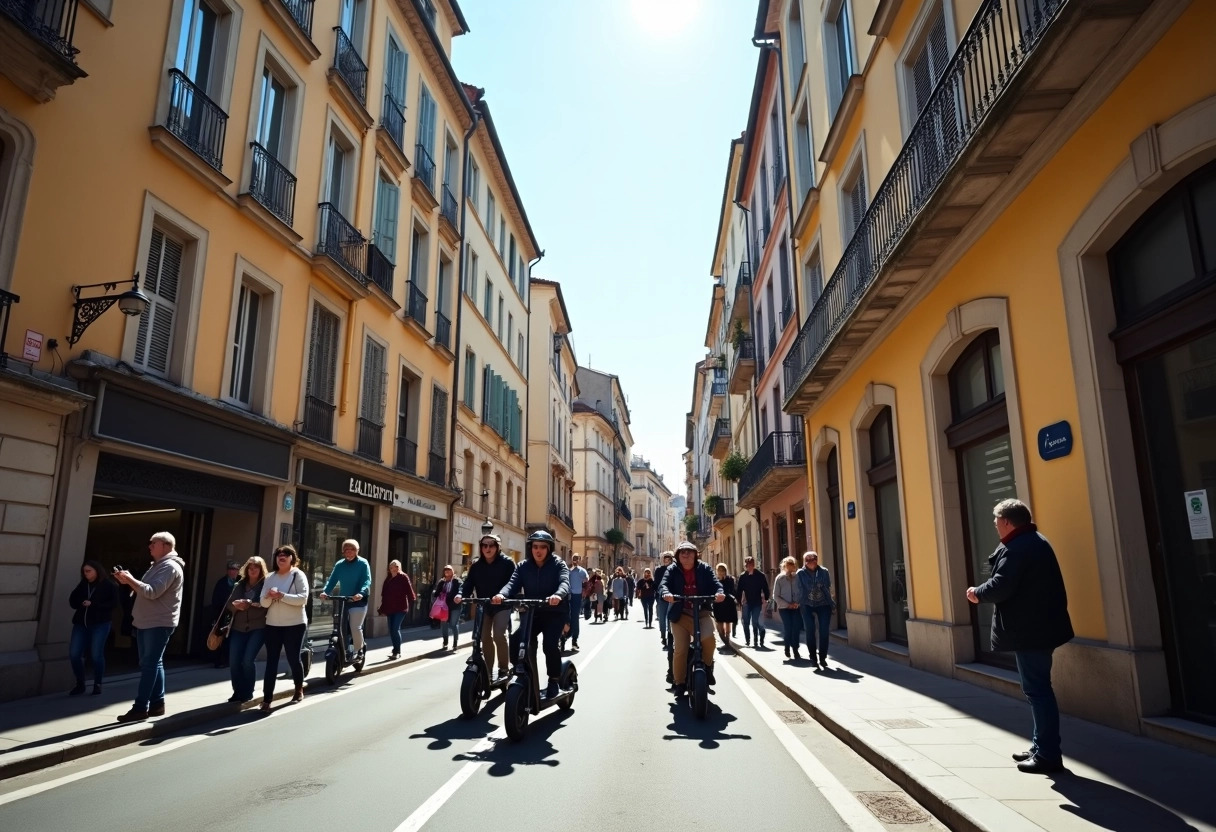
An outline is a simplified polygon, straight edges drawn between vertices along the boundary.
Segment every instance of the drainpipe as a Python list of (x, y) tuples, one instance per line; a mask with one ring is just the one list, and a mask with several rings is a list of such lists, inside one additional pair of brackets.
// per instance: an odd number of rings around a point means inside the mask
[(460, 384), (460, 375), (463, 355), (460, 350), (465, 281), (466, 257), (467, 186), (466, 186), (471, 160), (469, 149), (469, 143), (480, 122), (480, 112), (473, 108), (471, 125), (463, 137), (463, 166), (461, 186), (460, 235), (458, 274), (455, 309), (455, 330), (453, 336), (453, 352), (455, 356), (452, 387), (448, 461), (449, 471), (454, 470), (458, 400), (461, 389)]

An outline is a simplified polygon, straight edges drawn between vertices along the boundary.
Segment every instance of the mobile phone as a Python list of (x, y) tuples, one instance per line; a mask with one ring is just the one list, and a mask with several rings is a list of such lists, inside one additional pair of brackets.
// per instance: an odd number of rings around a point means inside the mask
[(119, 572), (124, 571), (124, 567), (121, 565), (116, 565), (113, 569), (112, 571), (115, 575)]

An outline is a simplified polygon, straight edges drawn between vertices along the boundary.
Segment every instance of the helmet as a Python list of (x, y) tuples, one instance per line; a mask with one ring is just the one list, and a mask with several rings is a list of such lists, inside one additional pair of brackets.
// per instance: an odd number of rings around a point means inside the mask
[(498, 547), (501, 551), (501, 536), (494, 534), (483, 534), (479, 540), (479, 542), (485, 542), (487, 539), (493, 541)]
[(699, 556), (699, 551), (693, 543), (689, 541), (682, 541), (675, 547), (675, 553), (677, 557), (682, 550), (691, 550)]
[(556, 542), (553, 536), (547, 530), (538, 530), (531, 533), (527, 539), (529, 551), (532, 543), (536, 542), (540, 542), (548, 544), (550, 555), (556, 550)]

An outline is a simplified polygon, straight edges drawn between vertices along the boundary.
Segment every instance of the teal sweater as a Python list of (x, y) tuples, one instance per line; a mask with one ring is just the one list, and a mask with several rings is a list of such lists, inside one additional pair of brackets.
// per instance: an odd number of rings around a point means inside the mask
[(360, 594), (364, 597), (359, 601), (348, 602), (348, 606), (353, 607), (367, 606), (371, 587), (371, 572), (369, 562), (361, 556), (357, 556), (354, 560), (348, 561), (343, 557), (336, 564), (322, 591), (328, 594), (332, 593), (336, 585), (340, 590), (339, 594), (347, 596)]

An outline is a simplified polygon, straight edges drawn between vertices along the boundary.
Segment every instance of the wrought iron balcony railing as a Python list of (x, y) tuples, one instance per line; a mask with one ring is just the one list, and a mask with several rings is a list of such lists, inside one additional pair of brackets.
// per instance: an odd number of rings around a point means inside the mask
[(296, 179), (285, 166), (260, 144), (254, 141), (251, 145), (251, 170), (249, 192), (260, 204), (290, 227), (293, 223)]
[(772, 173), (772, 198), (775, 205), (778, 202), (784, 180), (785, 171), (781, 154), (777, 154), (774, 158)]
[(421, 181), (433, 195), (435, 191), (434, 181), (435, 173), (435, 164), (426, 147), (419, 142), (415, 148), (415, 158), (414, 163), (415, 177)]
[(312, 32), (314, 0), (278, 0), (286, 8), (292, 18), (302, 31), (311, 39)]
[(744, 472), (737, 485), (738, 500), (742, 501), (747, 493), (775, 467), (804, 467), (806, 462), (804, 441), (801, 432), (774, 432), (769, 434), (747, 465)]
[(909, 135), (848, 244), (824, 291), (811, 310), (783, 363), (786, 401), (795, 395), (834, 338), (855, 311), (916, 218), (945, 179), (1021, 67), (1026, 63), (1066, 0), (983, 0)]
[(305, 395), (304, 414), (302, 429), (303, 434), (326, 443), (333, 443), (333, 418), (336, 406), (313, 395)]
[(446, 485), (446, 471), (447, 465), (445, 456), (431, 451), (428, 455), (428, 472), (427, 479), (439, 485)]
[(750, 294), (751, 288), (753, 281), (750, 263), (745, 260), (740, 262), (738, 270), (735, 291), (735, 303), (738, 303), (740, 295), (746, 292)]
[(381, 118), (381, 124), (400, 150), (404, 151), (404, 138), (405, 118), (404, 107), (397, 102), (395, 98), (390, 92), (386, 91), (384, 97)]
[(78, 4), (77, 0), (0, 0), (0, 12), (12, 19), (33, 38), (45, 44), (64, 58), (74, 63), (79, 50), (73, 47), (74, 28)]
[(317, 252), (330, 257), (361, 284), (366, 285), (368, 281), (367, 275), (363, 270), (366, 260), (367, 240), (346, 219), (332, 202), (319, 204), (319, 238)]
[(622, 500), (619, 506), (619, 511), (622, 517), (627, 521), (632, 521), (633, 515), (626, 501)]
[(379, 461), (381, 456), (383, 426), (367, 418), (361, 417), (357, 419), (358, 429), (356, 452), (362, 456)]
[(411, 474), (416, 474), (417, 469), (418, 447), (416, 443), (405, 436), (398, 436), (396, 441), (395, 468)]
[(735, 513), (735, 500), (727, 498), (719, 498), (718, 504), (713, 514), (713, 522), (715, 522), (733, 517)]
[(216, 171), (222, 171), (222, 158), (228, 116), (220, 107), (190, 81), (184, 73), (175, 68), (169, 71), (170, 79), (169, 107), (165, 127)]
[(393, 297), (393, 276), (395, 265), (381, 250), (376, 244), (370, 243), (367, 247), (367, 274), (369, 281), (377, 286), (389, 296)]
[(333, 27), (336, 34), (336, 46), (334, 62), (334, 67), (360, 103), (366, 106), (366, 99), (368, 68), (345, 31), (340, 27)]
[(451, 351), (451, 321), (444, 314), (437, 311), (435, 317), (435, 332), (434, 336), (436, 344), (441, 346)]
[(711, 396), (725, 396), (727, 393), (727, 379), (724, 377), (720, 379), (716, 378), (712, 381), (711, 388)]
[(443, 218), (444, 216), (454, 228), (458, 228), (458, 220), (457, 202), (455, 197), (448, 185), (444, 184), (442, 188), (441, 210)]
[(407, 283), (407, 301), (406, 314), (425, 329), (426, 325), (427, 303), (427, 298), (414, 281), (410, 279)]
[(749, 335), (740, 338), (738, 346), (734, 351), (734, 360), (732, 364), (732, 368), (741, 360), (755, 360), (755, 345), (753, 337)]

